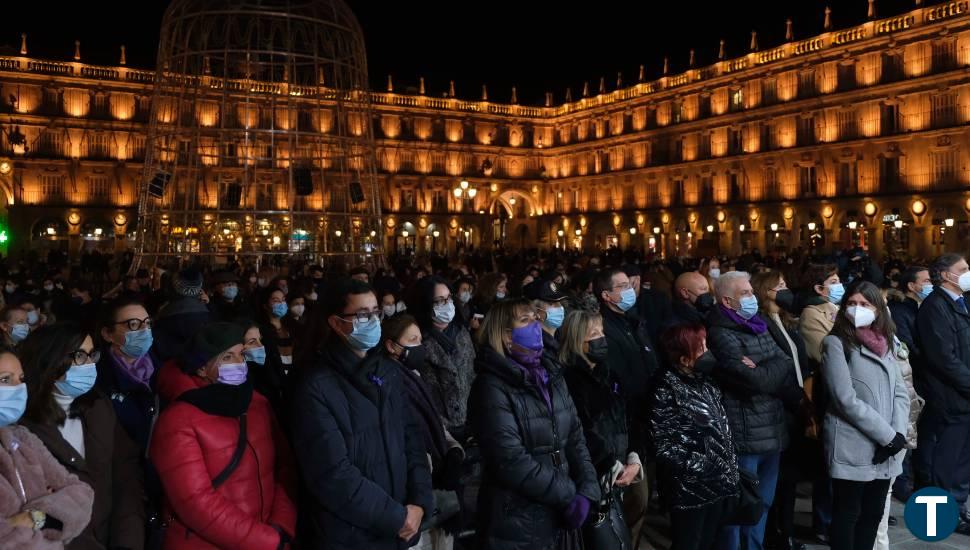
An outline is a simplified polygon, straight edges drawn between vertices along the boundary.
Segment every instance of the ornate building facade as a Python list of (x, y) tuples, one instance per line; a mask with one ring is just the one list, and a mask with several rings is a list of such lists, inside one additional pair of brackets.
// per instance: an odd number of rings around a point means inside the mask
[[(926, 6), (843, 30), (827, 30), (821, 35), (761, 50), (753, 33), (749, 54), (728, 60), (722, 51), (716, 64), (694, 68), (647, 82), (642, 66), (636, 83), (618, 82), (611, 92), (601, 80), (597, 94), (585, 90), (557, 105), (548, 93), (544, 107), (520, 105), (490, 102), (484, 88), (480, 100), (457, 99), (453, 85), (441, 98), (425, 94), (423, 80), (416, 93), (398, 93), (389, 77), (386, 92), (371, 92), (373, 119), (337, 121), (326, 108), (278, 110), (249, 104), (227, 112), (197, 108), (198, 123), (270, 128), (296, 125), (310, 132), (330, 132), (334, 124), (374, 125), (381, 191), (383, 244), (387, 250), (456, 252), (464, 247), (551, 248), (642, 246), (668, 255), (733, 254), (752, 249), (828, 248), (861, 245), (875, 252), (927, 257), (945, 250), (970, 250), (970, 5), (966, 0)], [(9, 253), (58, 247), (76, 253), (84, 248), (125, 249), (137, 232), (137, 188), (147, 184), (142, 170), (154, 72), (126, 67), (123, 48), (117, 67), (83, 64), (79, 43), (72, 62), (31, 59), (25, 37), (18, 55), (0, 57), (0, 215), (6, 216)], [(299, 154), (281, 148), (264, 153), (238, 151), (238, 165), (259, 164), (271, 188), (273, 173)], [(319, 174), (306, 200), (325, 212), (335, 198), (326, 186), (327, 166), (314, 166)], [(266, 95), (295, 92), (283, 86), (265, 86)], [(277, 233), (282, 247), (294, 235)]]

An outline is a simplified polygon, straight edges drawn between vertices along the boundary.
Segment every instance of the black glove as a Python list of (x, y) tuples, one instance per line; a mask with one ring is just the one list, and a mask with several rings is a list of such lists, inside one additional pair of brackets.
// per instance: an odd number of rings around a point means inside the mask
[(893, 440), (887, 445), (876, 449), (873, 458), (873, 464), (881, 464), (887, 461), (891, 457), (895, 455), (905, 447), (906, 441), (905, 436), (897, 432)]

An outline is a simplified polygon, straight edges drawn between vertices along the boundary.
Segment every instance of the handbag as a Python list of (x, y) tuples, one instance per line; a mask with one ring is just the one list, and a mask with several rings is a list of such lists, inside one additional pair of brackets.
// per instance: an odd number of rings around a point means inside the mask
[(758, 524), (764, 512), (764, 503), (760, 495), (760, 480), (756, 475), (743, 469), (739, 469), (739, 493), (734, 501), (735, 505), (725, 524), (730, 525), (740, 525), (745, 526)]
[(586, 550), (628, 550), (632, 549), (631, 534), (623, 516), (621, 501), (616, 496), (619, 489), (613, 488), (609, 492), (606, 500), (601, 503), (599, 512), (591, 515), (582, 528), (582, 537)]
[(436, 528), (459, 513), (461, 509), (458, 493), (454, 491), (433, 490), (434, 508), (432, 512), (424, 516), (419, 531), (423, 532), (431, 529)]

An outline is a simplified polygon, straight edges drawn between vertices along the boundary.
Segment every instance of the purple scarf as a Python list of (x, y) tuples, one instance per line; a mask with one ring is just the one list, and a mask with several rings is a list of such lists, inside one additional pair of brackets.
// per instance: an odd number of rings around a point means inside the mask
[(719, 304), (721, 311), (730, 319), (737, 323), (750, 329), (754, 334), (759, 335), (764, 334), (768, 328), (766, 322), (757, 315), (748, 320), (746, 320), (739, 315), (736, 311), (726, 307), (722, 304)]
[(116, 369), (124, 374), (133, 382), (150, 389), (150, 381), (155, 371), (154, 365), (149, 354), (147, 354), (138, 359), (130, 365), (128, 364), (112, 349), (110, 353)]
[(523, 365), (516, 359), (512, 357), (512, 362), (516, 364), (525, 374), (528, 379), (531, 379), (539, 390), (545, 401), (550, 412), (552, 412), (552, 407), (551, 396), (548, 387), (549, 376), (545, 368), (539, 365), (531, 366)]

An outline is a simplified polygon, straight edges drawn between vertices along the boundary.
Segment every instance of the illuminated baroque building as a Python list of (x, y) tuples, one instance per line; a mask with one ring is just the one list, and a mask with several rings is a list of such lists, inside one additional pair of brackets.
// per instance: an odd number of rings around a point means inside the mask
[[(423, 79), (416, 93), (400, 94), (389, 77), (386, 92), (370, 93), (381, 198), (383, 243), (388, 250), (408, 248), (454, 252), (467, 245), (489, 247), (497, 241), (509, 248), (644, 246), (669, 254), (739, 253), (747, 249), (832, 248), (861, 243), (878, 253), (894, 251), (921, 257), (970, 248), (970, 4), (966, 0), (926, 6), (843, 30), (830, 30), (805, 40), (793, 40), (789, 21), (787, 44), (761, 50), (753, 33), (748, 55), (728, 59), (722, 42), (718, 63), (689, 70), (647, 82), (642, 67), (637, 82), (622, 81), (608, 92), (604, 82), (556, 105), (549, 93), (543, 107), (521, 105), (490, 102), (484, 89), (480, 100), (458, 99), (453, 86), (442, 98), (425, 94)], [(123, 48), (118, 67), (86, 65), (77, 44), (73, 62), (54, 62), (30, 58), (25, 37), (18, 55), (0, 57), (0, 180), (12, 251), (64, 247), (76, 253), (83, 247), (125, 249), (135, 231), (154, 72), (126, 67)], [(335, 122), (331, 110), (301, 106), (298, 96), (285, 113), (259, 105), (215, 114), (200, 108), (195, 115), (262, 127), (293, 123), (312, 132), (327, 133)], [(315, 188), (311, 200), (326, 212), (332, 198), (325, 183)], [(266, 87), (266, 95), (286, 93), (278, 87)]]

